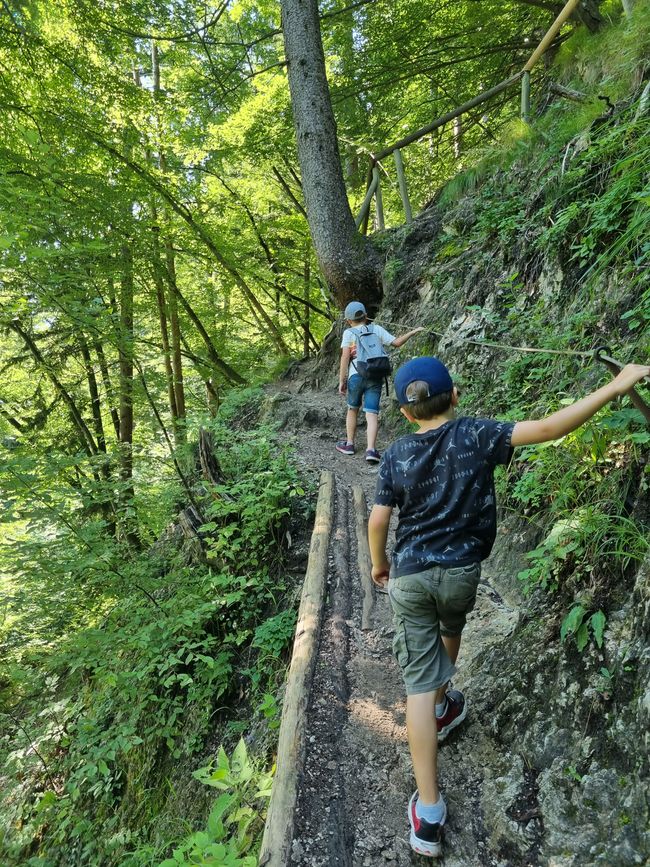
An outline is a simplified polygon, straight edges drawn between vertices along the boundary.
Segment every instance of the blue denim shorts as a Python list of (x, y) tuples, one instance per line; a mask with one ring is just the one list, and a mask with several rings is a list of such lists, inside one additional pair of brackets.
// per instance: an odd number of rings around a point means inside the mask
[(465, 625), (467, 613), (473, 609), (481, 571), (480, 563), (446, 568), (434, 566), (422, 572), (389, 579), (388, 589), (395, 629), (393, 649), (404, 678), (407, 695), (433, 691), (447, 682), (455, 671), (442, 642), (441, 636), (460, 636)]
[(360, 409), (363, 397), (363, 408), (366, 413), (378, 414), (381, 394), (383, 385), (382, 381), (368, 381), (358, 374), (354, 374), (348, 379), (347, 394), (347, 406), (353, 409)]

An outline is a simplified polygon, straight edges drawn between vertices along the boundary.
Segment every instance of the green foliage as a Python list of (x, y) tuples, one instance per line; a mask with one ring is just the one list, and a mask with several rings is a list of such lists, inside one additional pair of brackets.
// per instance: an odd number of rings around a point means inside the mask
[[(633, 104), (614, 124), (605, 124), (596, 131), (584, 134), (581, 149), (571, 160), (562, 184), (562, 195), (550, 199), (544, 210), (547, 217), (547, 227), (539, 235), (538, 244), (542, 249), (568, 245), (573, 259), (584, 267), (588, 266), (592, 278), (601, 275), (609, 263), (617, 256), (631, 254), (635, 264), (628, 270), (631, 276), (643, 265), (645, 254), (643, 248), (650, 225), (650, 211), (646, 186), (645, 167), (650, 156), (650, 136), (643, 118), (636, 119), (637, 105)], [(585, 186), (594, 193), (585, 201), (580, 195)]]
[(389, 285), (395, 283), (400, 273), (404, 267), (404, 261), (400, 258), (395, 257), (388, 259), (384, 267), (383, 274), (384, 281)]
[[(233, 436), (232, 422), (251, 401), (251, 394), (235, 397), (211, 426), (225, 477), (237, 480), (203, 493), (203, 505), (211, 521), (201, 529), (210, 565), (183, 565), (181, 558), (141, 555), (89, 535), (83, 523), (77, 532), (93, 547), (72, 570), (80, 541), (74, 533), (62, 539), (62, 547), (73, 545), (62, 568), (58, 548), (54, 561), (58, 593), (13, 595), (10, 620), (2, 624), (9, 680), (1, 685), (16, 712), (1, 716), (4, 770), (12, 777), (22, 776), (21, 790), (12, 785), (0, 801), (0, 808), (14, 831), (0, 842), (3, 863), (20, 863), (26, 851), (35, 851), (53, 865), (69, 863), (70, 852), (87, 864), (153, 864), (165, 857), (186, 813), (178, 813), (177, 797), (166, 781), (168, 774), (181, 779), (221, 717), (226, 724), (236, 687), (271, 738), (278, 726), (279, 708), (274, 692), (285, 663), (283, 654), (296, 624), (282, 573), (285, 520), (304, 494), (288, 451), (279, 447), (270, 430), (252, 428)], [(229, 763), (220, 752), (212, 785), (222, 777), (230, 791), (227, 807), (215, 806), (204, 836), (194, 835), (173, 851), (189, 863), (223, 854), (223, 863), (248, 864), (259, 822), (250, 802), (266, 786), (240, 744)], [(41, 625), (46, 607), (52, 622), (59, 620), (59, 636), (47, 646), (36, 631), (27, 644), (17, 628), (26, 610)], [(75, 626), (73, 601), (85, 576), (97, 600)], [(201, 799), (194, 793), (183, 809), (205, 815)]]
[(606, 621), (604, 613), (600, 610), (587, 617), (588, 611), (580, 604), (575, 604), (563, 620), (560, 631), (560, 637), (563, 642), (571, 635), (574, 639), (578, 650), (582, 652), (587, 645), (590, 634), (598, 648), (602, 648), (603, 634)]
[(174, 849), (172, 857), (161, 862), (159, 867), (177, 867), (181, 865), (222, 865), (226, 867), (255, 867), (257, 860), (250, 851), (262, 824), (263, 806), (270, 799), (272, 784), (272, 773), (260, 771), (250, 759), (245, 743), (242, 738), (229, 760), (222, 746), (218, 751), (216, 764), (204, 767), (193, 773), (197, 780), (222, 792), (211, 808), (205, 830), (193, 833)]
[(278, 658), (293, 638), (297, 616), (295, 611), (289, 609), (269, 619), (256, 628), (252, 645), (258, 648), (265, 654)]
[(648, 538), (643, 528), (624, 515), (623, 501), (625, 488), (621, 489), (622, 456), (627, 454), (627, 460), (634, 462), (648, 437), (641, 416), (636, 409), (610, 409), (602, 412), (595, 421), (558, 441), (522, 449), (524, 461), (521, 473), (508, 490), (511, 500), (537, 512), (544, 508), (553, 525), (541, 544), (527, 555), (530, 565), (518, 574), (527, 590), (540, 586), (549, 590), (556, 590), (568, 582), (575, 585), (592, 580), (594, 569), (607, 558), (611, 568), (623, 573), (630, 563), (642, 560), (649, 548)]
[(564, 770), (565, 774), (576, 782), (581, 784), (582, 780), (582, 776), (577, 770), (574, 766), (567, 766)]

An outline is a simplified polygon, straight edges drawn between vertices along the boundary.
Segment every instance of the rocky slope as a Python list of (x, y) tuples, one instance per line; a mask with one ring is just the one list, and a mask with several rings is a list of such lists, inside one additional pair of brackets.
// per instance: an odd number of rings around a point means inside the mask
[[(443, 783), (453, 810), (445, 864), (568, 867), (646, 864), (650, 856), (648, 781), (650, 555), (648, 551), (650, 512), (648, 448), (650, 433), (642, 417), (625, 400), (558, 444), (523, 450), (500, 483), (502, 529), (486, 570), (489, 582), (469, 631), (458, 682), (471, 698), (474, 714), (465, 733), (442, 758)], [(648, 146), (648, 129), (639, 127), (638, 103), (645, 85), (641, 79), (632, 95), (623, 99), (606, 125), (588, 128), (585, 148), (568, 171), (561, 158), (567, 142), (529, 152), (443, 203), (435, 202), (409, 227), (379, 238), (386, 254), (385, 295), (376, 320), (396, 333), (419, 324), (428, 327), (427, 338), (407, 346), (408, 353), (435, 353), (445, 360), (462, 388), (462, 413), (512, 418), (539, 417), (595, 388), (610, 375), (588, 352), (603, 343), (622, 361), (647, 360), (650, 293), (647, 268), (648, 246), (640, 229), (647, 217), (638, 201), (647, 179), (647, 168), (633, 174)], [(323, 357), (305, 384), (331, 396), (336, 386), (337, 334), (333, 334)], [(304, 420), (332, 440), (339, 434), (322, 395)], [(394, 406), (383, 412), (383, 441), (403, 430)], [(398, 792), (403, 796), (409, 787), (406, 755), (402, 749)], [(386, 846), (368, 862), (357, 858), (329, 863), (374, 864), (382, 851), (400, 852), (400, 847)], [(619, 139), (627, 141), (626, 166), (610, 145)], [(607, 228), (594, 224), (609, 207), (612, 219)], [(552, 351), (525, 353), (520, 346)]]

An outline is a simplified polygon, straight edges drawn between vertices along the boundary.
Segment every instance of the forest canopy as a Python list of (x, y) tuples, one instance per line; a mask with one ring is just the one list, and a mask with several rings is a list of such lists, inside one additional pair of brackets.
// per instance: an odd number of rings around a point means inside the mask
[[(224, 389), (268, 375), (280, 359), (316, 350), (337, 309), (314, 258), (303, 207), (277, 3), (93, 3), (71, 0), (60, 3), (12, 2), (3, 5), (0, 56), (3, 143), (0, 153), (0, 206), (2, 369), (11, 372), (0, 387), (0, 423), (6, 436), (33, 442), (37, 453), (49, 449), (95, 462), (94, 477), (109, 481), (116, 467), (127, 497), (133, 466), (163, 434), (183, 444), (188, 416), (215, 411)], [(517, 71), (554, 14), (552, 4), (476, 2), (363, 2), (323, 4), (320, 12), (322, 37), (348, 196), (354, 211), (364, 195), (369, 153)], [(411, 149), (407, 157), (411, 197), (421, 205), (457, 166), (460, 154), (490, 137), (516, 112), (516, 102), (509, 95), (464, 121), (461, 141), (446, 127)], [(390, 222), (402, 222), (394, 178), (385, 194)]]

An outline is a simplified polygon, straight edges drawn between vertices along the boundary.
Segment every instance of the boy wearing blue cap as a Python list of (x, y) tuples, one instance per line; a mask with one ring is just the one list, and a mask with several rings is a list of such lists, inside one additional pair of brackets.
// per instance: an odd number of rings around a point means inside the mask
[[(467, 614), (474, 606), (482, 561), (489, 555), (496, 535), (496, 510), (493, 474), (497, 464), (508, 464), (514, 447), (555, 440), (578, 428), (608, 402), (623, 394), (650, 373), (650, 366), (627, 365), (611, 382), (586, 397), (539, 421), (505, 422), (454, 416), (459, 396), (446, 367), (435, 357), (419, 357), (405, 364), (395, 373), (394, 384), (401, 412), (419, 430), (397, 440), (386, 450), (379, 471), (375, 503), (368, 523), (373, 581), (382, 587), (387, 582), (395, 626), (394, 648), (407, 690), (407, 730), (417, 788), (408, 805), (411, 847), (420, 854), (438, 858), (447, 810), (437, 783), (437, 744), (466, 717), (466, 703), (462, 692), (446, 688), (453, 673)], [(397, 506), (400, 512), (391, 566), (385, 553), (391, 511)]]
[(346, 306), (344, 314), (349, 326), (342, 334), (339, 385), (339, 393), (347, 396), (346, 439), (336, 443), (336, 449), (344, 455), (355, 455), (354, 443), (357, 425), (358, 412), (362, 405), (366, 415), (367, 431), (367, 448), (365, 454), (366, 461), (371, 465), (380, 462), (380, 455), (376, 448), (376, 442), (378, 430), (378, 415), (383, 381), (379, 379), (370, 379), (362, 376), (357, 368), (357, 348), (364, 339), (379, 342), (382, 347), (391, 346), (398, 348), (414, 335), (423, 331), (423, 327), (416, 328), (396, 338), (379, 325), (369, 323), (365, 306), (361, 302), (353, 301)]

